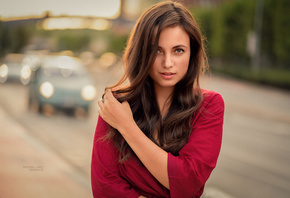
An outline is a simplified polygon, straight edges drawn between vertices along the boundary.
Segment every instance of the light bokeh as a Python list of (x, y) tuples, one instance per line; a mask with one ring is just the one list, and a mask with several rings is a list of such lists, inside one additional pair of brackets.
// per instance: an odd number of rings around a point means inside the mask
[(120, 0), (105, 0), (107, 1), (99, 0), (81, 0), (83, 1), (75, 0), (66, 1), (52, 0), (46, 1), (32, 0), (28, 0), (24, 1), (20, 0), (0, 0), (0, 17), (5, 18), (10, 18), (30, 16), (42, 16), (45, 12), (49, 11), (52, 15), (57, 16), (63, 15), (76, 16), (89, 16), (94, 17), (115, 18), (119, 16), (120, 12), (120, 4), (121, 4)]

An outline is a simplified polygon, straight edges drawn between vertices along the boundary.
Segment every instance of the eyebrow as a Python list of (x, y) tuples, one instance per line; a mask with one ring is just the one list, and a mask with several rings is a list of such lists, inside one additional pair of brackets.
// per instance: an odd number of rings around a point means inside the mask
[[(177, 44), (179, 45), (173, 46), (173, 50), (175, 48), (179, 48), (181, 47), (185, 48), (189, 48), (187, 46), (182, 44)], [(162, 49), (162, 47), (160, 46), (157, 47)]]
[(174, 48), (180, 48), (181, 47), (188, 48), (186, 45), (180, 44), (173, 47)]

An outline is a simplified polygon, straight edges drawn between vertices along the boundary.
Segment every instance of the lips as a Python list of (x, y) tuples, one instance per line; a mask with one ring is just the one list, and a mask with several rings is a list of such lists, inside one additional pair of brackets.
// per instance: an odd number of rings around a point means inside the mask
[(162, 77), (166, 79), (170, 79), (173, 78), (174, 74), (175, 76), (175, 73), (169, 72), (162, 72), (160, 73)]
[(163, 72), (160, 74), (165, 75), (174, 75), (174, 73), (170, 72)]

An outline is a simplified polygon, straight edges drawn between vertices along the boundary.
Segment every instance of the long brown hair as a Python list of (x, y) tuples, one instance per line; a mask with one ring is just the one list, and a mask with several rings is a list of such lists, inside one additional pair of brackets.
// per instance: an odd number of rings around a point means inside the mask
[[(123, 59), (124, 67), (125, 71), (123, 76), (117, 84), (108, 88), (114, 88), (129, 80), (129, 85), (114, 91), (118, 93), (122, 93), (118, 99), (120, 102), (125, 101), (129, 102), (135, 121), (145, 135), (157, 144), (153, 136), (154, 131), (157, 131), (158, 138), (160, 147), (174, 155), (178, 155), (179, 151), (187, 142), (192, 130), (192, 119), (197, 108), (201, 101), (202, 96), (199, 84), (199, 77), (204, 67), (207, 60), (203, 45), (203, 39), (196, 22), (190, 12), (181, 4), (174, 2), (163, 2), (154, 5), (146, 11), (138, 20), (128, 40)], [(171, 104), (168, 113), (163, 121), (157, 103), (152, 80), (148, 73), (156, 57), (160, 32), (164, 29), (173, 26), (180, 26), (187, 32), (190, 38), (190, 44), (191, 52), (188, 70), (183, 79), (176, 84), (170, 100)], [(133, 152), (127, 143), (116, 129), (111, 128), (106, 138), (113, 139), (114, 143), (119, 150), (121, 162), (124, 162)]]

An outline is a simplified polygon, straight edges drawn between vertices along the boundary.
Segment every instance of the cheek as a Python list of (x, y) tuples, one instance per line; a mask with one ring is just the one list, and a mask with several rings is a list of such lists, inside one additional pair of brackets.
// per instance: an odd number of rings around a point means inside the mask
[(152, 67), (152, 68), (155, 67), (155, 68), (162, 63), (162, 62), (161, 58), (157, 55), (157, 56), (154, 61)]
[(181, 60), (180, 64), (180, 68), (185, 74), (187, 72), (189, 65), (189, 58), (190, 57), (186, 58), (182, 60)]

